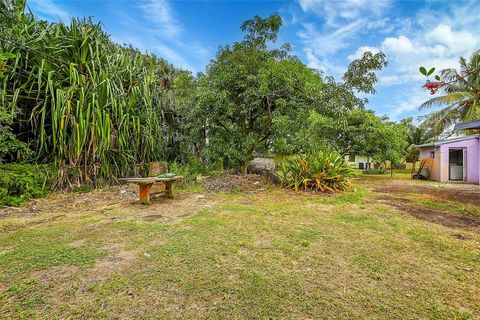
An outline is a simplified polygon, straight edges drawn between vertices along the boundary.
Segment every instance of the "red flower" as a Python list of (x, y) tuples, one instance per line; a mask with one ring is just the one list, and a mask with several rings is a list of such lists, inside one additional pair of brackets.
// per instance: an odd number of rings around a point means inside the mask
[(436, 93), (438, 90), (438, 88), (444, 85), (444, 83), (443, 81), (437, 82), (433, 82), (429, 80), (427, 80), (425, 84), (421, 87), (423, 87), (428, 90), (430, 90), (430, 92), (432, 95)]

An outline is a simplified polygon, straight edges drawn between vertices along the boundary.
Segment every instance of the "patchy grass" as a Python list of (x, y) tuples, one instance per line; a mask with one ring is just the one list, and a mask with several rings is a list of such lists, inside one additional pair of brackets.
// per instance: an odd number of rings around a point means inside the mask
[[(168, 201), (147, 207), (128, 203), (116, 207), (50, 214), (46, 213), (27, 217), (11, 215), (0, 220), (0, 315), (4, 318), (136, 318), (249, 319), (253, 318), (326, 319), (477, 319), (480, 312), (480, 237), (478, 233), (433, 224), (405, 215), (375, 198), (375, 187), (366, 180), (360, 180), (353, 191), (337, 195), (307, 193), (273, 189), (263, 192), (241, 193), (215, 193), (197, 196), (188, 193), (203, 191), (199, 189), (183, 189), (178, 201), (198, 201), (199, 205), (181, 207), (191, 211), (168, 223), (156, 220), (146, 221), (140, 217), (153, 213), (162, 214), (175, 207), (175, 201)], [(441, 210), (455, 214), (455, 204), (448, 202)], [(418, 199), (417, 206), (431, 206)]]
[(438, 197), (425, 195), (414, 194), (409, 197), (414, 203), (418, 205), (423, 206), (442, 211), (449, 214), (466, 215), (475, 217), (480, 218), (480, 207), (477, 205), (462, 202), (453, 200), (446, 200)]

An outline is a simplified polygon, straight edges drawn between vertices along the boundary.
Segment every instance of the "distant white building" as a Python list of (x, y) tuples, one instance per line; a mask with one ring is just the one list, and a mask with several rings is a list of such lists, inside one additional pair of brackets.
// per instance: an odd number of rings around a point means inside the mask
[(348, 162), (350, 166), (361, 169), (364, 169), (372, 167), (372, 159), (370, 156), (355, 154), (347, 154), (349, 155), (345, 155), (345, 161), (347, 161)]

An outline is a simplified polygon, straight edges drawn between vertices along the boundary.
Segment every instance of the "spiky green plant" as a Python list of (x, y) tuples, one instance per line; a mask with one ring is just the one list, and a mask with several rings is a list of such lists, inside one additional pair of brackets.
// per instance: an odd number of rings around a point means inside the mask
[[(459, 61), (460, 69), (445, 69), (440, 72), (441, 80), (445, 83), (440, 87), (443, 94), (428, 100), (420, 106), (421, 109), (430, 108), (434, 106), (444, 106), (443, 108), (430, 114), (426, 121), (426, 125), (437, 131), (442, 131), (459, 122), (477, 120), (480, 118), (480, 50), (476, 50), (468, 60), (462, 56)], [(472, 133), (478, 132), (473, 130)]]
[(331, 192), (346, 191), (351, 185), (350, 179), (353, 175), (353, 171), (339, 154), (333, 153), (320, 152), (313, 154), (302, 154), (290, 156), (277, 161), (281, 183), (283, 187), (295, 189), (297, 191), (301, 189), (308, 190), (316, 190), (326, 192)]
[(174, 78), (177, 71), (162, 59), (113, 43), (99, 25), (89, 20), (74, 19), (67, 25), (38, 20), (26, 10), (24, 1), (10, 0), (0, 0), (10, 12), (8, 24), (2, 26), (4, 41), (0, 41), (0, 51), (14, 53), (16, 58), (9, 61), (8, 68), (0, 82), (0, 101), (11, 110), (20, 110), (12, 129), (35, 151), (38, 162), (54, 162), (59, 169), (58, 185), (91, 183), (95, 181), (113, 181), (116, 177), (133, 174), (137, 164), (164, 159), (166, 137), (171, 123), (166, 121), (165, 109), (171, 110), (171, 86), (165, 85), (165, 78)]

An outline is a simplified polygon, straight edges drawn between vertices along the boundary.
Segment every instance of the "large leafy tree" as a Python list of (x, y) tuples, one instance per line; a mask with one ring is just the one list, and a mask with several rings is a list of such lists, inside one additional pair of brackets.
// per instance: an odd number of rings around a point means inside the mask
[(277, 130), (274, 143), (275, 150), (282, 153), (308, 152), (325, 149), (331, 149), (343, 155), (351, 153), (373, 154), (378, 127), (383, 126), (383, 120), (372, 111), (365, 109), (366, 99), (359, 98), (355, 93), (375, 93), (374, 85), (378, 81), (375, 72), (388, 65), (384, 53), (373, 54), (367, 51), (363, 56), (351, 63), (343, 78), (343, 82), (337, 82), (331, 77), (325, 77), (322, 89), (318, 93), (314, 102), (300, 114), (296, 108), (292, 109), (290, 114), (286, 114), (282, 117), (278, 117), (274, 123)]
[[(227, 165), (236, 166), (244, 171), (254, 152), (269, 143), (273, 134), (272, 125), (276, 118), (286, 114), (293, 109), (301, 113), (308, 106), (314, 104), (323, 85), (322, 78), (318, 72), (307, 67), (296, 58), (289, 54), (289, 46), (285, 44), (272, 49), (283, 21), (277, 14), (266, 18), (257, 17), (243, 22), (241, 29), (247, 33), (243, 41), (220, 47), (216, 57), (208, 66), (205, 74), (200, 74), (196, 79), (186, 74), (177, 81), (178, 106), (196, 127), (197, 137), (208, 132), (208, 147), (206, 151), (222, 158)], [(194, 94), (186, 97), (194, 87)]]
[(426, 120), (426, 124), (438, 131), (444, 130), (457, 122), (475, 120), (480, 118), (480, 50), (472, 54), (470, 59), (460, 58), (460, 69), (445, 69), (440, 72), (441, 85), (439, 89), (444, 94), (431, 99), (422, 104), (421, 108), (429, 108), (435, 106), (445, 106), (441, 110), (433, 112)]
[[(182, 116), (184, 128), (193, 138), (191, 142), (207, 158), (219, 157), (227, 164), (244, 169), (253, 156), (254, 151), (269, 150), (273, 148), (276, 152), (289, 154), (300, 152), (309, 152), (326, 148), (346, 151), (351, 148), (351, 142), (365, 144), (361, 137), (372, 131), (364, 118), (380, 121), (373, 113), (364, 110), (365, 99), (357, 98), (354, 92), (374, 93), (374, 85), (377, 80), (375, 72), (387, 65), (384, 54), (365, 53), (360, 59), (353, 61), (340, 84), (331, 77), (324, 77), (321, 72), (307, 67), (295, 57), (291, 56), (288, 44), (274, 47), (282, 21), (277, 14), (267, 18), (255, 17), (241, 25), (246, 34), (244, 40), (220, 48), (215, 59), (208, 66), (205, 74), (200, 74), (196, 77), (185, 73), (176, 79), (177, 109)], [(364, 131), (361, 136), (357, 127), (358, 120), (362, 122)], [(345, 144), (338, 148), (340, 141)]]
[(391, 175), (393, 175), (393, 166), (400, 163), (405, 158), (405, 149), (408, 145), (407, 138), (407, 129), (404, 124), (385, 121), (383, 126), (379, 127), (378, 134), (375, 144), (376, 150), (374, 158), (379, 161), (384, 162), (389, 161), (391, 164)]

